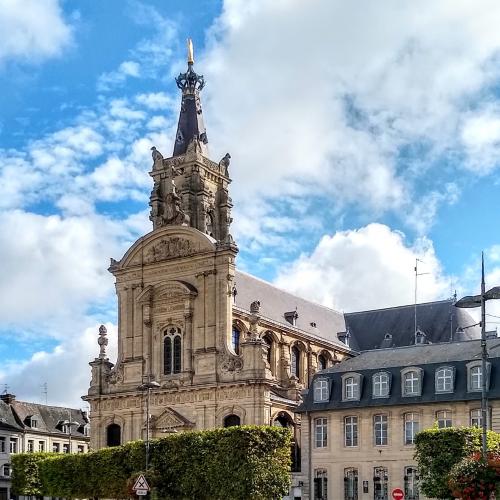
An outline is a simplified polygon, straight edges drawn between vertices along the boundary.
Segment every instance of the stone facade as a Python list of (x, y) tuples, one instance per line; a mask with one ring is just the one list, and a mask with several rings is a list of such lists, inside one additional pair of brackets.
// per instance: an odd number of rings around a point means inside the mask
[[(217, 163), (209, 159), (206, 134), (201, 118), (200, 92), (204, 80), (194, 72), (191, 62), (186, 73), (180, 75), (177, 82), (182, 91), (182, 103), (173, 157), (165, 158), (156, 148), (152, 148), (153, 165), (150, 173), (154, 184), (150, 199), (153, 231), (138, 240), (119, 261), (112, 259), (109, 271), (115, 276), (118, 301), (118, 356), (115, 364), (109, 361), (105, 351), (107, 341), (105, 329), (101, 328), (99, 338), (100, 354), (92, 363), (92, 379), (86, 400), (91, 406), (92, 447), (96, 448), (146, 437), (146, 399), (150, 400), (150, 428), (152, 437), (160, 437), (166, 433), (192, 429), (204, 429), (233, 424), (273, 424), (293, 427), (299, 442), (299, 419), (292, 412), (299, 402), (301, 392), (317, 369), (319, 358), (324, 368), (350, 355), (351, 349), (336, 338), (336, 330), (326, 339), (308, 323), (310, 331), (286, 319), (286, 313), (296, 306), (296, 299), (289, 295), (277, 319), (265, 311), (270, 302), (262, 295), (271, 285), (251, 281), (250, 277), (236, 271), (235, 264), (238, 249), (230, 233), (232, 200), (229, 195), (229, 153)], [(345, 328), (341, 314), (331, 311), (335, 321)], [(155, 381), (159, 386), (145, 390), (143, 384)], [(305, 309), (300, 311), (301, 319), (307, 316)], [(258, 287), (249, 291), (250, 285)]]
[[(425, 500), (425, 496), (417, 491), (418, 468), (413, 456), (415, 451), (413, 437), (416, 432), (437, 425), (441, 427), (480, 425), (480, 387), (473, 387), (471, 369), (480, 367), (480, 341), (467, 341), (460, 343), (438, 344), (364, 353), (333, 368), (316, 374), (311, 388), (298, 411), (302, 417), (302, 470), (294, 475), (294, 484), (301, 484), (301, 499), (370, 500), (389, 500), (393, 489), (401, 487), (407, 500)], [(488, 427), (500, 433), (500, 388), (497, 382), (500, 360), (498, 352), (500, 341), (490, 340), (490, 350), (488, 392), (490, 413)], [(405, 395), (404, 377), (415, 373), (415, 394)], [(378, 374), (387, 374), (387, 394), (381, 396), (379, 381)], [(326, 381), (322, 394), (319, 389), (320, 380)], [(355, 384), (351, 395), (345, 384)]]
[[(45, 451), (63, 453), (85, 453), (89, 451), (89, 423), (86, 413), (76, 409), (57, 407), (20, 401), (16, 400), (13, 394), (1, 394), (0, 399), (0, 500), (6, 500), (10, 498), (11, 470), (11, 455), (15, 453)], [(18, 497), (21, 500), (25, 497)]]

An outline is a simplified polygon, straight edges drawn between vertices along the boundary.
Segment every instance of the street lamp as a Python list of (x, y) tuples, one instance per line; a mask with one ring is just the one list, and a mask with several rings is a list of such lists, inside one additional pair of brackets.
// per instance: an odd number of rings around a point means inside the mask
[(148, 470), (149, 464), (149, 457), (150, 435), (150, 414), (149, 410), (150, 406), (150, 400), (151, 390), (161, 387), (159, 383), (155, 381), (149, 381), (138, 386), (138, 390), (143, 391), (141, 392), (147, 391), (146, 411), (147, 415), (146, 420), (146, 460), (145, 458), (146, 466), (146, 471)]
[(80, 422), (72, 421), (71, 418), (71, 411), (68, 412), (69, 418), (69, 419), (62, 422), (64, 426), (68, 428), (69, 433), (68, 440), (68, 447), (69, 445), (68, 453), (71, 453), (71, 447), (72, 431), (72, 427), (76, 427), (80, 426)]
[(484, 253), (482, 253), (481, 278), (481, 295), (469, 296), (464, 297), (455, 303), (455, 306), (459, 308), (474, 308), (481, 307), (481, 358), (482, 362), (481, 367), (481, 401), (482, 445), (482, 456), (485, 461), (487, 457), (487, 418), (488, 414), (487, 403), (487, 380), (486, 373), (488, 353), (487, 350), (485, 319), (486, 320), (485, 304), (487, 300), (496, 299), (500, 299), (500, 286), (495, 287), (485, 292), (484, 265)]

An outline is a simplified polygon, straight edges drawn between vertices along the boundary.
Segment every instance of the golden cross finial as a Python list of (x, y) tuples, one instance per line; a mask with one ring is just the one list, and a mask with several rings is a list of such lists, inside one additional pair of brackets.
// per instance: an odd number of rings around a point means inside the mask
[(194, 57), (193, 44), (191, 39), (189, 37), (187, 40), (187, 44), (188, 58), (187, 60), (188, 64), (193, 64), (194, 62)]

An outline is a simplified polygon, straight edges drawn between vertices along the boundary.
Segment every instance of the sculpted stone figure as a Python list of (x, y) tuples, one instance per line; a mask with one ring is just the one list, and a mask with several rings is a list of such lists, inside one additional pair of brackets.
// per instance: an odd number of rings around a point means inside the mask
[(230, 164), (230, 161), (231, 157), (229, 153), (226, 153), (224, 157), (220, 160), (219, 165), (219, 166), (223, 171), (225, 176), (229, 176), (229, 173), (228, 168)]

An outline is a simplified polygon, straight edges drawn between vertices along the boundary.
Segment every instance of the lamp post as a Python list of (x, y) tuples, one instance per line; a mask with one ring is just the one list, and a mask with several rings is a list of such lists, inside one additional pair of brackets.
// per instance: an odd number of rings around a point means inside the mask
[(69, 418), (70, 419), (63, 421), (63, 425), (67, 426), (69, 432), (68, 441), (68, 447), (69, 445), (68, 453), (71, 453), (72, 427), (77, 427), (81, 424), (79, 422), (73, 421), (71, 419), (71, 411), (68, 412)]
[(151, 390), (161, 387), (159, 383), (155, 381), (149, 381), (142, 384), (137, 389), (143, 392), (147, 390), (146, 409), (147, 414), (146, 419), (146, 450), (145, 467), (147, 472), (149, 465), (149, 457), (150, 435), (150, 410), (149, 412), (150, 404), (150, 400)]
[(467, 296), (456, 302), (455, 306), (459, 308), (481, 308), (481, 374), (481, 413), (482, 435), (482, 456), (485, 461), (487, 457), (487, 422), (488, 418), (487, 399), (487, 378), (486, 374), (488, 353), (487, 348), (485, 318), (486, 318), (485, 305), (487, 300), (496, 299), (500, 299), (500, 286), (495, 287), (485, 292), (484, 263), (484, 253), (482, 253), (481, 274), (481, 295)]

